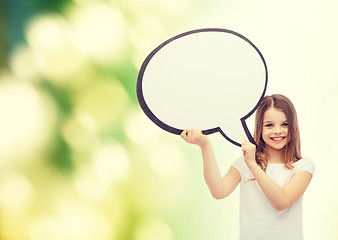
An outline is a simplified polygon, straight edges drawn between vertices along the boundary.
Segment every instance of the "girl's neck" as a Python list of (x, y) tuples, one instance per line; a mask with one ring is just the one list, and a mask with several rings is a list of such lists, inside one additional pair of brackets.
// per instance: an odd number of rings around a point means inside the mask
[(284, 163), (282, 156), (282, 150), (280, 150), (268, 148), (269, 149), (267, 149), (270, 156), (268, 160), (268, 163)]

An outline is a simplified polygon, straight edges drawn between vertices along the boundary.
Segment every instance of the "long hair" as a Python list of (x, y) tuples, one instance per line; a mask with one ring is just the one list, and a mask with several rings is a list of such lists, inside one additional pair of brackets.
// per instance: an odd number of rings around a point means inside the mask
[(259, 166), (265, 171), (270, 157), (265, 144), (262, 137), (263, 123), (264, 114), (268, 109), (273, 108), (277, 109), (283, 112), (286, 116), (288, 123), (288, 137), (287, 135), (288, 142), (282, 150), (282, 156), (284, 163), (285, 167), (289, 169), (294, 169), (292, 164), (302, 158), (301, 154), (300, 145), (300, 138), (298, 122), (297, 115), (295, 108), (291, 101), (286, 97), (279, 94), (275, 94), (270, 96), (265, 96), (262, 101), (257, 110), (255, 120), (255, 125), (254, 138), (257, 144), (258, 148), (256, 152), (256, 161)]

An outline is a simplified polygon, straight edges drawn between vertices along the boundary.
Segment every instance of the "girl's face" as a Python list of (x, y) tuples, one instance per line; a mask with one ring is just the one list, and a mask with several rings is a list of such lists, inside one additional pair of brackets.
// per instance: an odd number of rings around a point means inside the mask
[(265, 143), (268, 150), (280, 150), (284, 148), (288, 142), (288, 124), (286, 116), (283, 112), (277, 109), (272, 107), (273, 108), (270, 108), (264, 113), (263, 122), (262, 137)]

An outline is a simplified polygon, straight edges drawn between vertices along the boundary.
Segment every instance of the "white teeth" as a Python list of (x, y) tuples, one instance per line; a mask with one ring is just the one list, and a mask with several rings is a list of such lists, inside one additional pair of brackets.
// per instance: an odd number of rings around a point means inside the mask
[(274, 140), (282, 140), (283, 138), (284, 137), (280, 137), (276, 138), (271, 138)]

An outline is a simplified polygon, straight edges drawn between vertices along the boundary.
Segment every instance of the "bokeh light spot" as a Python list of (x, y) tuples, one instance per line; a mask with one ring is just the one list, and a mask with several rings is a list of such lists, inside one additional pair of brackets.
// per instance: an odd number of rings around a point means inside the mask
[(110, 79), (97, 79), (95, 82), (89, 85), (78, 94), (75, 98), (74, 103), (78, 111), (88, 115), (93, 118), (98, 125), (100, 131), (114, 126), (119, 118), (126, 109), (129, 98), (125, 90), (122, 85), (118, 82)]
[(90, 240), (97, 239), (108, 240), (112, 239), (113, 233), (112, 227), (109, 223), (108, 219), (101, 214), (102, 213), (97, 212), (89, 206), (78, 202), (73, 202), (71, 199), (70, 201), (61, 203), (58, 207), (56, 215), (57, 219), (61, 222), (67, 237), (66, 239), (79, 240)]
[(173, 235), (172, 231), (166, 222), (165, 223), (162, 219), (154, 218), (156, 217), (151, 218), (149, 217), (140, 222), (136, 229), (135, 234), (135, 239), (138, 240), (160, 240), (158, 239), (165, 240), (173, 240), (175, 239)]
[(6, 81), (6, 80), (0, 83), (0, 113), (1, 117), (0, 132), (0, 163), (6, 161), (20, 158), (21, 157), (25, 157), (26, 159), (38, 150), (41, 150), (51, 136), (55, 119), (53, 105), (41, 94), (33, 87), (24, 82), (16, 81)]
[(92, 117), (86, 114), (80, 112), (76, 112), (74, 115), (67, 120), (62, 129), (62, 133), (63, 137), (68, 144), (76, 152), (83, 152), (90, 151), (91, 148), (93, 148), (98, 140), (98, 129), (97, 124)]
[(18, 77), (24, 79), (31, 80), (35, 80), (39, 77), (39, 73), (34, 53), (33, 52), (30, 48), (22, 46), (21, 46), (16, 48), (16, 49), (12, 55), (10, 60), (10, 64), (13, 74)]
[(35, 61), (40, 71), (55, 83), (60, 84), (66, 84), (70, 76), (72, 76), (81, 70), (86, 65), (86, 59), (83, 54), (76, 46), (73, 35), (68, 24), (64, 18), (58, 15), (43, 15), (33, 19), (28, 25), (26, 32), (27, 40), (33, 51)]
[(130, 161), (127, 152), (123, 146), (119, 144), (115, 143), (105, 144), (99, 147), (94, 154), (93, 159), (93, 166), (94, 170), (97, 175), (103, 182), (108, 183), (121, 180), (126, 178), (130, 173)]
[(133, 25), (128, 33), (131, 42), (135, 48), (135, 52), (133, 61), (137, 69), (139, 69), (146, 56), (153, 50), (155, 46), (157, 46), (162, 43), (165, 38), (165, 31), (163, 25), (159, 19), (155, 16), (151, 15), (147, 16), (142, 15), (137, 20), (135, 24)]
[(38, 218), (33, 218), (30, 222), (29, 226), (28, 227), (28, 239), (31, 240), (47, 240), (45, 239), (53, 240), (57, 240), (66, 239), (66, 234), (61, 223), (55, 219), (51, 217), (42, 217)]
[(159, 131), (157, 126), (151, 122), (141, 110), (137, 109), (138, 110), (130, 110), (127, 116), (126, 117), (124, 128), (127, 135), (135, 144), (143, 145), (147, 145), (148, 146), (152, 144), (152, 142), (157, 141)]
[(186, 169), (185, 162), (185, 158), (182, 152), (176, 144), (163, 142), (156, 142), (158, 143), (153, 143), (152, 147), (149, 151), (149, 156), (148, 160), (150, 165), (155, 172), (162, 177), (167, 178), (171, 178), (181, 176)]
[(84, 4), (80, 4), (80, 7), (74, 8), (70, 13), (70, 22), (74, 30), (74, 34), (76, 34), (77, 46), (82, 49), (82, 51), (101, 63), (106, 63), (116, 61), (120, 58), (125, 48), (125, 38), (124, 34), (125, 28), (125, 21), (123, 15), (119, 9), (111, 5), (101, 2), (88, 2)]
[(4, 211), (15, 212), (22, 212), (26, 210), (25, 208), (31, 203), (34, 197), (34, 193), (33, 188), (31, 184), (27, 179), (22, 176), (18, 175), (10, 175), (1, 181), (0, 190), (0, 203)]
[(102, 202), (107, 196), (110, 192), (111, 190), (109, 185), (102, 182), (96, 175), (91, 168), (84, 168), (86, 169), (81, 169), (75, 176), (74, 183), (74, 187), (76, 191), (82, 198), (95, 203)]

